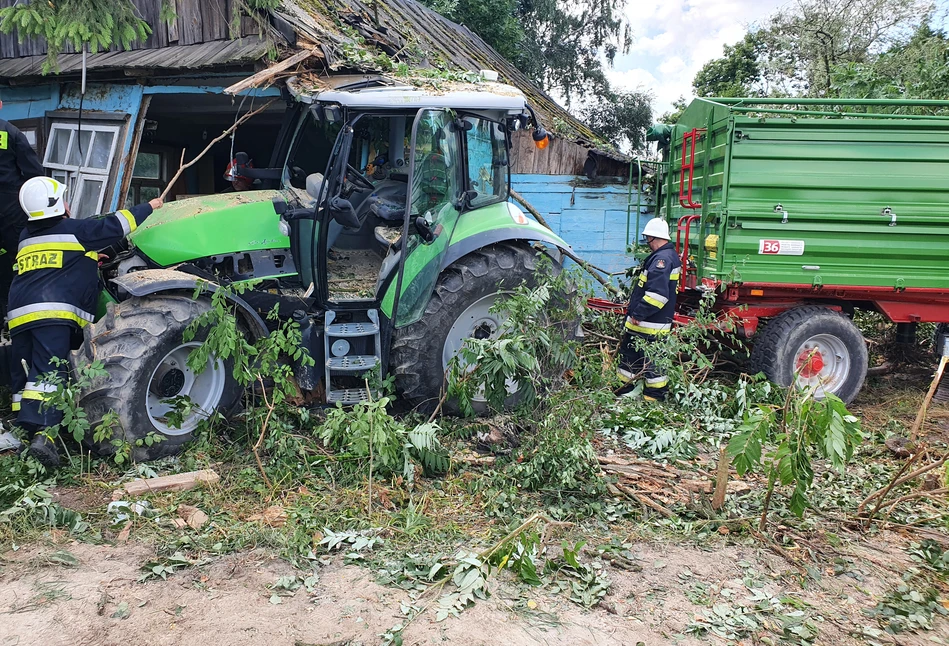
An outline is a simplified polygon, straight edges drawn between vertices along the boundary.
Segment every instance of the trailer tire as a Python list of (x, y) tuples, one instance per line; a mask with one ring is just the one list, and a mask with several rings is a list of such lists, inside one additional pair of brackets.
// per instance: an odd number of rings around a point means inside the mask
[(814, 396), (820, 399), (825, 391), (821, 383), (829, 384), (826, 390), (849, 404), (861, 390), (866, 376), (868, 361), (866, 343), (861, 333), (849, 318), (833, 310), (820, 306), (802, 306), (785, 311), (769, 322), (754, 343), (749, 363), (753, 372), (763, 372), (769, 380), (786, 388), (794, 383), (801, 387), (818, 386)]
[[(396, 390), (403, 404), (419, 412), (430, 412), (437, 406), (443, 387), (446, 353), (453, 354), (446, 345), (452, 342), (449, 335), (457, 335), (465, 320), (475, 317), (469, 325), (484, 325), (486, 331), (495, 332), (500, 319), (486, 311), (493, 302), (492, 296), (511, 290), (525, 282), (529, 286), (536, 286), (537, 251), (525, 244), (502, 242), (472, 252), (456, 261), (444, 270), (438, 278), (433, 294), (422, 317), (416, 322), (395, 331), (391, 351), (391, 371), (395, 377)], [(446, 412), (456, 415), (459, 411), (456, 405), (449, 401), (443, 406)], [(487, 411), (487, 403), (475, 401), (473, 406), (479, 414)], [(508, 398), (507, 406), (515, 405), (519, 397), (517, 391)], [(553, 271), (559, 273), (560, 265), (553, 261)]]
[[(200, 330), (188, 344), (183, 341), (182, 335), (188, 324), (210, 308), (209, 300), (202, 298), (195, 300), (190, 295), (161, 294), (139, 298), (132, 298), (110, 308), (105, 317), (85, 330), (83, 347), (72, 356), (74, 367), (100, 360), (108, 375), (97, 379), (81, 393), (81, 402), (93, 429), (112, 411), (118, 415), (119, 425), (114, 434), (132, 445), (132, 458), (140, 462), (176, 454), (192, 439), (200, 421), (216, 410), (230, 416), (240, 404), (243, 388), (232, 376), (233, 363), (212, 357), (201, 375), (194, 374), (184, 363), (191, 349), (206, 340), (207, 330)], [(186, 418), (178, 429), (167, 423), (164, 413), (168, 407), (160, 402), (184, 391), (203, 412), (196, 412)], [(112, 454), (116, 449), (109, 440), (97, 444), (87, 437), (87, 444), (100, 454)], [(154, 444), (146, 441), (155, 435), (164, 438)]]

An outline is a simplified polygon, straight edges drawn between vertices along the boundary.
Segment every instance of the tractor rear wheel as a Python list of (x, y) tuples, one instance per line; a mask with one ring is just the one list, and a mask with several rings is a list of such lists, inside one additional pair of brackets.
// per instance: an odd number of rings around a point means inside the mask
[[(140, 462), (175, 454), (191, 439), (200, 422), (215, 412), (232, 413), (240, 401), (243, 389), (233, 377), (231, 362), (211, 357), (202, 372), (196, 374), (186, 363), (190, 352), (205, 340), (207, 332), (201, 329), (190, 342), (183, 341), (183, 332), (191, 322), (210, 308), (209, 300), (182, 295), (164, 294), (127, 300), (117, 305), (101, 320), (87, 329), (83, 348), (73, 355), (74, 366), (101, 361), (108, 375), (98, 379), (82, 393), (81, 402), (94, 429), (110, 410), (118, 415), (120, 428), (115, 431), (133, 446), (132, 457)], [(177, 427), (168, 419), (173, 407), (167, 400), (184, 395), (191, 399), (192, 410)], [(114, 449), (108, 440), (92, 447), (100, 453), (111, 453)], [(148, 445), (144, 441), (137, 445), (136, 440), (143, 440), (152, 433), (161, 437), (161, 441)]]
[(802, 389), (814, 389), (816, 398), (820, 399), (827, 393), (831, 393), (847, 403), (851, 402), (861, 390), (866, 376), (868, 361), (866, 343), (861, 333), (849, 318), (833, 310), (819, 306), (802, 306), (785, 311), (769, 322), (754, 343), (751, 355), (752, 371), (762, 372), (774, 383), (787, 387), (793, 384)]
[[(503, 312), (497, 313), (491, 311), (497, 300), (523, 283), (536, 287), (537, 251), (525, 244), (502, 242), (470, 253), (446, 268), (439, 277), (422, 319), (395, 332), (391, 352), (391, 371), (395, 375), (397, 392), (404, 403), (419, 411), (432, 411), (436, 406), (442, 391), (445, 374), (450, 362), (468, 338), (494, 338), (506, 318)], [(517, 402), (517, 385), (511, 383), (509, 406)], [(486, 410), (486, 401), (474, 401), (477, 412)], [(450, 401), (446, 405), (448, 412), (458, 412)], [(553, 272), (560, 272), (560, 266), (554, 261)]]

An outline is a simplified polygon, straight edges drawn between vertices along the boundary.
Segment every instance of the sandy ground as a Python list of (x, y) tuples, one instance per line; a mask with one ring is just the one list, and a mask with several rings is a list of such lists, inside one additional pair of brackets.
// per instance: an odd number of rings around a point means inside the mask
[[(369, 569), (335, 563), (321, 568), (315, 593), (303, 589), (273, 605), (269, 588), (279, 577), (297, 573), (286, 563), (261, 551), (226, 556), (204, 566), (180, 571), (163, 580), (138, 583), (141, 565), (153, 556), (149, 548), (132, 542), (122, 547), (74, 543), (33, 545), (3, 554), (0, 568), (0, 646), (36, 644), (47, 646), (229, 645), (348, 646), (380, 644), (380, 634), (400, 621), (399, 605), (408, 599), (406, 592), (376, 584)], [(852, 553), (844, 576), (828, 570), (821, 583), (801, 589), (784, 560), (756, 548), (638, 545), (632, 550), (642, 571), (608, 569), (614, 587), (602, 605), (587, 611), (561, 596), (551, 596), (492, 577), (493, 595), (458, 616), (436, 624), (433, 612), (418, 618), (405, 633), (405, 644), (524, 645), (689, 644), (725, 642), (717, 637), (682, 635), (688, 623), (705, 609), (688, 598), (698, 581), (706, 585), (717, 595), (729, 588), (738, 600), (747, 594), (742, 578), (762, 580), (769, 595), (790, 593), (808, 603), (821, 633), (817, 644), (866, 644), (848, 633), (873, 621), (859, 612), (874, 605), (875, 598), (898, 580), (898, 572), (907, 566), (899, 540), (894, 540), (887, 553), (874, 548)], [(949, 639), (949, 621), (940, 620), (934, 632), (899, 638), (898, 644), (931, 644), (930, 637)], [(78, 565), (64, 566), (49, 558), (62, 550), (78, 558)]]

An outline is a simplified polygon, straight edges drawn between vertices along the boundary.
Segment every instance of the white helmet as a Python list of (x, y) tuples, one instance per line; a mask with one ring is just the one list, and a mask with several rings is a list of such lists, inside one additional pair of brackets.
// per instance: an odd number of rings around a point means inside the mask
[(66, 211), (64, 197), (66, 186), (49, 177), (35, 177), (26, 181), (21, 188), (19, 194), (20, 207), (29, 215), (29, 221), (35, 221), (64, 215)]
[(668, 223), (665, 220), (657, 217), (650, 220), (645, 226), (642, 235), (645, 237), (652, 237), (662, 239), (667, 241), (671, 240)]

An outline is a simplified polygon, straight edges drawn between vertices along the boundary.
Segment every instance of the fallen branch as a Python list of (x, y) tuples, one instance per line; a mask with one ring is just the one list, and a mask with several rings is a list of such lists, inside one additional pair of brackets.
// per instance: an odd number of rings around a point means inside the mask
[(181, 162), (179, 168), (175, 174), (168, 183), (161, 195), (160, 199), (164, 200), (171, 189), (185, 170), (193, 165), (203, 157), (214, 145), (222, 140), (232, 133), (244, 122), (266, 109), (277, 100), (272, 100), (262, 106), (250, 112), (246, 113), (220, 135), (209, 142), (207, 146), (193, 159), (187, 163), (183, 163), (184, 159), (185, 151), (182, 149)]
[(716, 483), (711, 505), (713, 510), (719, 511), (724, 505), (727, 488), (729, 472), (729, 463), (726, 457), (726, 445), (722, 444), (720, 448), (718, 466), (716, 476)]
[(895, 499), (882, 506), (882, 509), (891, 509), (896, 505), (907, 500), (924, 497), (943, 495), (949, 492), (949, 488), (940, 488), (935, 490), (914, 492)]
[(863, 510), (870, 501), (881, 496), (885, 497), (893, 487), (899, 486), (921, 475), (939, 467), (946, 463), (949, 458), (949, 453), (939, 460), (916, 470), (904, 476), (899, 477), (901, 473), (907, 469), (916, 459), (917, 456), (921, 456), (925, 451), (921, 448), (916, 454), (905, 463), (897, 473), (895, 479), (887, 486), (869, 495), (857, 508), (857, 516), (862, 515)]
[(616, 490), (628, 498), (637, 501), (643, 505), (658, 512), (667, 518), (674, 518), (675, 514), (647, 496), (618, 483), (614, 485), (610, 485), (610, 487), (615, 487)]
[(945, 355), (941, 357), (937, 371), (928, 391), (923, 401), (913, 425), (910, 435), (910, 441), (915, 441), (919, 432), (924, 424), (928, 407), (935, 393), (945, 371), (947, 363), (949, 363), (949, 355)]
[(880, 365), (872, 367), (867, 370), (866, 377), (876, 377), (885, 375), (890, 373), (894, 369), (894, 365), (890, 362), (886, 362)]
[(312, 56), (322, 57), (322, 51), (318, 48), (314, 48), (301, 51), (286, 59), (277, 63), (266, 69), (256, 73), (224, 89), (225, 94), (235, 95), (247, 89), (268, 85), (278, 74), (303, 61)]
[[(620, 295), (620, 291), (614, 286), (596, 272), (597, 271), (607, 275), (611, 273), (592, 265), (575, 254), (569, 249), (562, 249), (563, 253), (583, 268), (609, 292), (616, 296)], [(552, 231), (552, 229), (540, 213), (522, 196), (517, 191), (510, 189), (510, 195), (526, 209), (543, 226)]]

